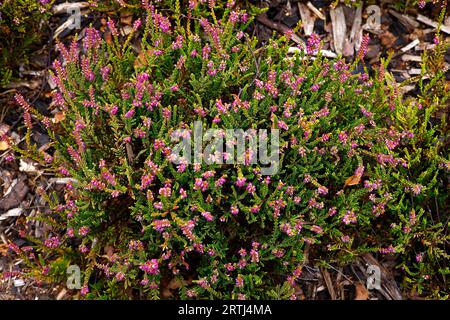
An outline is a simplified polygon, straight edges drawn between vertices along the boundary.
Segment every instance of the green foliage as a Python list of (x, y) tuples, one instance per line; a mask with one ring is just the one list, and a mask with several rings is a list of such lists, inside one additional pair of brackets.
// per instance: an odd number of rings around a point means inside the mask
[[(63, 266), (77, 263), (83, 271), (83, 295), (88, 299), (144, 297), (153, 299), (170, 297), (222, 299), (279, 299), (296, 298), (292, 287), (301, 274), (306, 243), (318, 253), (313, 259), (341, 263), (352, 261), (361, 253), (392, 254), (398, 258), (398, 266), (405, 270), (404, 290), (412, 289), (422, 295), (445, 296), (445, 284), (448, 236), (448, 127), (440, 113), (448, 102), (448, 87), (442, 67), (444, 44), (439, 45), (435, 54), (424, 58), (424, 70), (430, 82), (420, 81), (421, 95), (418, 101), (404, 101), (398, 86), (384, 70), (388, 62), (383, 63), (377, 75), (355, 74), (354, 67), (340, 59), (329, 61), (320, 56), (314, 60), (302, 51), (288, 57), (289, 35), (271, 41), (259, 49), (257, 40), (244, 33), (251, 18), (243, 11), (230, 6), (220, 16), (205, 4), (199, 4), (184, 14), (172, 13), (171, 18), (150, 6), (143, 27), (136, 21), (133, 33), (125, 39), (115, 35), (114, 22), (108, 22), (114, 39), (105, 42), (97, 30), (88, 28), (79, 54), (76, 39), (69, 47), (58, 45), (64, 61), (55, 61), (52, 79), (58, 87), (53, 103), (59, 110), (54, 119), (42, 116), (19, 95), (15, 97), (24, 110), (25, 125), (31, 129), (31, 115), (47, 128), (52, 141), (52, 150), (37, 150), (27, 137), (25, 148), (15, 148), (23, 156), (37, 161), (49, 171), (70, 179), (62, 196), (41, 194), (49, 206), (39, 217), (50, 226), (44, 242), (34, 238), (36, 254), (43, 260), (22, 254), (22, 248), (14, 248), (25, 259), (32, 275), (48, 281), (65, 281)], [(205, 129), (280, 129), (280, 164), (278, 172), (270, 176), (261, 175), (262, 164), (174, 164), (172, 152), (175, 145), (172, 134), (179, 129), (194, 130), (194, 121), (200, 121)], [(138, 32), (141, 40), (139, 55), (130, 44)], [(309, 41), (307, 51), (317, 51), (314, 41)], [(253, 156), (247, 148), (247, 160)]]
[(17, 77), (17, 69), (19, 64), (27, 61), (28, 55), (35, 44), (39, 42), (41, 38), (42, 26), (41, 22), (49, 16), (49, 8), (52, 1), (42, 5), (39, 0), (5, 0), (0, 5), (0, 87), (7, 85), (14, 77)]

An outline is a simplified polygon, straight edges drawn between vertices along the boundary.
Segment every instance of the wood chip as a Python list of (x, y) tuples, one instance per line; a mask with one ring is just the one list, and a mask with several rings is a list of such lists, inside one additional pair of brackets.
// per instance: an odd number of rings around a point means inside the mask
[(133, 15), (129, 13), (122, 13), (120, 19), (121, 23), (126, 25), (131, 26), (132, 24)]
[(67, 29), (76, 25), (76, 16), (74, 15), (70, 15), (67, 20), (56, 29), (54, 33), (53, 39), (57, 39), (61, 33), (65, 31)]
[(350, 34), (350, 42), (353, 46), (355, 53), (356, 51), (357, 53), (360, 48), (362, 40), (363, 35), (362, 28), (362, 6), (359, 6), (356, 10), (354, 20)]
[(420, 42), (420, 41), (421, 40), (417, 39), (413, 41), (406, 46), (401, 49), (401, 52), (406, 52), (412, 49), (421, 43)]
[(87, 2), (78, 2), (74, 3), (67, 2), (56, 5), (53, 6), (52, 10), (54, 14), (62, 14), (71, 13), (74, 11), (73, 10), (86, 8), (90, 6), (91, 5)]
[(325, 15), (318, 9), (309, 1), (308, 0), (307, 6), (319, 19), (324, 20), (325, 20)]
[[(269, 19), (266, 14), (259, 14), (256, 19), (261, 23), (272, 29), (276, 30), (282, 34), (284, 34), (290, 31), (292, 31), (290, 28), (285, 25), (280, 23), (276, 23)], [(299, 45), (305, 46), (305, 42), (297, 35), (293, 33), (291, 39), (296, 43)]]
[(419, 23), (413, 18), (407, 15), (403, 14), (401, 14), (393, 10), (389, 10), (389, 13), (393, 16), (398, 19), (398, 20), (410, 33), (414, 31), (414, 29), (419, 28)]
[[(323, 56), (327, 58), (333, 59), (338, 57), (339, 56), (335, 53), (329, 50), (322, 50), (320, 51)], [(302, 53), (300, 52), (304, 52), (302, 50), (296, 47), (290, 47), (288, 50), (288, 54), (291, 55), (295, 54), (297, 52)]]
[(67, 292), (67, 291), (64, 287), (58, 294), (56, 298), (56, 300), (61, 300), (63, 299)]
[(25, 197), (28, 192), (29, 188), (25, 182), (26, 178), (25, 176), (20, 176), (16, 183), (12, 185), (11, 190), (6, 193), (0, 200), (0, 209), (5, 211), (19, 206)]
[(70, 178), (51, 178), (48, 180), (49, 184), (62, 184), (73, 183), (77, 183), (78, 181), (76, 179)]
[(359, 283), (355, 283), (355, 299), (353, 300), (368, 300), (369, 296), (369, 293), (367, 289), (363, 284)]
[(404, 85), (406, 86), (401, 86), (399, 89), (402, 95), (403, 95), (415, 89), (415, 86), (413, 85)]
[[(420, 14), (418, 14), (417, 19), (419, 22), (423, 22), (422, 23), (435, 28), (438, 28), (439, 24), (436, 22), (432, 20), (427, 17)], [(444, 33), (450, 34), (450, 27), (445, 25), (442, 25), (441, 27), (441, 31), (446, 32)]]
[(411, 69), (407, 72), (411, 75), (420, 75), (422, 74), (422, 70), (418, 68), (415, 68)]
[(0, 215), (0, 221), (5, 220), (10, 217), (17, 217), (21, 215), (23, 211), (23, 209), (21, 208), (14, 208), (9, 210), (5, 213)]
[(321, 272), (326, 285), (329, 293), (331, 297), (331, 300), (337, 300), (336, 292), (335, 291), (331, 277), (329, 273), (325, 268), (321, 268)]
[(422, 60), (421, 56), (407, 54), (403, 54), (405, 55), (402, 55), (401, 59), (404, 61), (418, 62), (422, 62)]
[(23, 287), (25, 284), (24, 280), (22, 279), (14, 279), (13, 281), (14, 287)]
[(133, 28), (131, 26), (127, 25), (124, 26), (124, 27), (120, 29), (120, 32), (122, 36), (127, 36), (133, 32)]
[(333, 33), (333, 38), (334, 46), (335, 50), (338, 55), (342, 55), (347, 31), (345, 16), (344, 11), (342, 6), (339, 6), (335, 9), (331, 9), (330, 14), (332, 23)]
[(23, 87), (25, 87), (31, 90), (35, 90), (41, 86), (41, 81), (39, 80), (33, 80), (29, 81), (18, 81), (10, 82), (6, 85), (3, 87), (6, 89), (15, 89)]
[(309, 36), (313, 33), (314, 29), (314, 24), (316, 19), (315, 15), (311, 12), (305, 4), (299, 2), (298, 5), (299, 10), (303, 27), (305, 35)]

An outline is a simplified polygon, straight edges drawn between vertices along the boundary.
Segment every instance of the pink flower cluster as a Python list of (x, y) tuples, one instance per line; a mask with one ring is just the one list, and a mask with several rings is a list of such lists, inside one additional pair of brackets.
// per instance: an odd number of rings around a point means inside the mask
[(139, 267), (141, 270), (148, 274), (150, 274), (155, 275), (159, 273), (159, 267), (158, 260), (156, 259), (152, 259), (148, 261), (147, 261)]

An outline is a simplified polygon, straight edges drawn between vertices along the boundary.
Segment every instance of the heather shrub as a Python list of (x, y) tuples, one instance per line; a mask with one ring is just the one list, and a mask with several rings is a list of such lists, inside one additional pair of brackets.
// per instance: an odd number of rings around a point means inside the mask
[[(48, 172), (68, 180), (63, 194), (38, 191), (49, 207), (34, 217), (48, 225), (48, 232), (42, 240), (23, 234), (35, 246), (23, 248), (10, 246), (27, 263), (29, 275), (44, 281), (65, 282), (68, 265), (80, 265), (83, 277), (81, 295), (88, 299), (128, 298), (295, 299), (296, 286), (305, 262), (304, 250), (309, 251), (309, 261), (346, 263), (365, 252), (396, 256), (406, 275), (404, 286), (428, 295), (444, 295), (446, 288), (439, 285), (449, 269), (441, 264), (446, 258), (448, 199), (447, 181), (449, 166), (448, 133), (444, 119), (436, 117), (448, 100), (444, 71), (437, 65), (443, 61), (440, 50), (426, 62), (437, 67), (434, 72), (428, 71), (431, 82), (421, 82), (420, 102), (404, 101), (397, 86), (382, 65), (376, 75), (355, 72), (356, 63), (348, 66), (343, 60), (310, 59), (321, 47), (316, 36), (310, 37), (306, 49), (289, 56), (289, 33), (258, 48), (256, 40), (244, 32), (252, 17), (231, 5), (219, 16), (205, 4), (189, 7), (187, 16), (174, 12), (171, 20), (149, 5), (145, 21), (135, 21), (132, 35), (120, 38), (112, 19), (107, 23), (114, 38), (104, 42), (99, 31), (89, 27), (79, 48), (77, 38), (69, 45), (57, 44), (62, 57), (54, 62), (52, 79), (58, 88), (53, 97), (54, 118), (42, 116), (19, 95), (15, 98), (23, 109), (28, 134), (25, 143), (15, 148), (23, 157), (36, 161)], [(272, 175), (263, 175), (263, 164), (252, 161), (257, 155), (247, 146), (243, 164), (221, 164), (202, 159), (201, 163), (175, 163), (173, 133), (185, 128), (194, 134), (194, 121), (200, 121), (204, 129), (279, 129), (279, 165)], [(53, 143), (48, 148), (39, 150), (29, 139), (35, 120), (46, 127)], [(359, 57), (365, 54), (368, 38), (365, 38)], [(130, 44), (139, 38), (139, 54)], [(247, 130), (249, 141), (255, 133)]]
[(39, 42), (41, 38), (40, 34), (44, 28), (42, 22), (48, 17), (50, 1), (26, 0), (7, 1), (0, 2), (0, 48), (1, 52), (0, 63), (0, 87), (9, 83), (13, 78), (18, 76), (17, 69), (20, 63), (27, 62), (28, 56), (34, 46)]

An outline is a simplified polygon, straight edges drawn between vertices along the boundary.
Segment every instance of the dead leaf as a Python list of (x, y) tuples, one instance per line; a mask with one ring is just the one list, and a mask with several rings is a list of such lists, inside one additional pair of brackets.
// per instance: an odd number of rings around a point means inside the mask
[(173, 297), (173, 295), (169, 289), (165, 288), (163, 289), (162, 289), (161, 293), (161, 297), (166, 299), (169, 298)]
[(351, 186), (356, 185), (360, 183), (361, 177), (353, 175), (353, 176), (350, 177), (346, 179), (345, 184), (345, 186)]
[(38, 171), (35, 165), (37, 165), (37, 163), (29, 162), (22, 159), (20, 159), (19, 170), (19, 171), (24, 172), (34, 173), (38, 172)]
[(52, 120), (53, 123), (58, 123), (64, 120), (65, 120), (65, 113), (63, 112), (57, 112)]
[(0, 244), (0, 255), (2, 256), (6, 256), (8, 252), (8, 248), (9, 248), (7, 244)]
[(7, 141), (0, 141), (0, 151), (4, 151), (8, 149), (9, 149), (9, 145)]
[(104, 248), (104, 252), (107, 256), (112, 257), (114, 253), (114, 248), (111, 246), (105, 246)]
[(26, 178), (25, 176), (21, 176), (11, 189), (11, 191), (9, 192), (1, 198), (0, 199), (0, 209), (5, 211), (19, 206), (27, 194), (29, 189), (26, 183), (25, 184)]
[(383, 32), (380, 37), (381, 43), (384, 47), (388, 48), (392, 48), (392, 47), (398, 38), (392, 33), (386, 30), (386, 31)]
[(151, 53), (149, 52), (151, 51), (147, 50), (148, 51), (142, 50), (139, 54), (134, 63), (134, 66), (138, 68), (147, 65), (148, 61), (147, 63), (146, 55)]
[(112, 34), (110, 31), (106, 31), (104, 34), (104, 37), (107, 44), (112, 44), (113, 41)]
[(120, 18), (121, 23), (125, 25), (129, 25), (129, 27), (132, 23), (132, 18), (133, 18), (132, 14), (127, 13), (123, 13)]
[(181, 286), (182, 288), (183, 282), (178, 278), (173, 278), (169, 283), (167, 287), (167, 289), (173, 289), (171, 290), (179, 289)]
[(10, 127), (9, 125), (2, 123), (0, 123), (0, 136), (3, 136), (4, 135), (9, 131)]
[(368, 300), (369, 296), (369, 293), (367, 289), (363, 284), (359, 283), (355, 283), (355, 299), (353, 300)]

